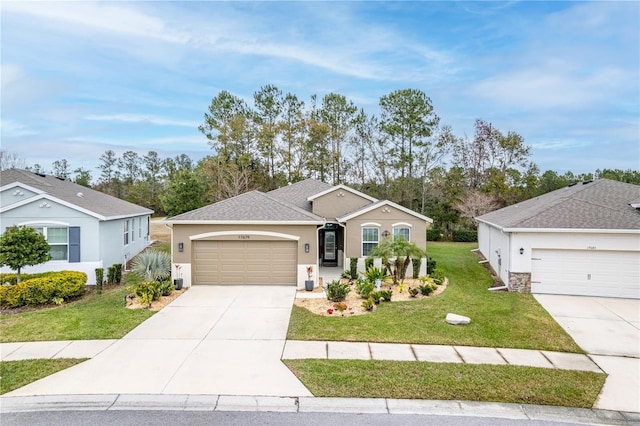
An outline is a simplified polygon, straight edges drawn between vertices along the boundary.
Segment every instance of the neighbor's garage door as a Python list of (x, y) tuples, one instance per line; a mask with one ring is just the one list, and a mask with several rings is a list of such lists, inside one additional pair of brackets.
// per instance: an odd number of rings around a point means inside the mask
[(587, 250), (534, 250), (532, 256), (532, 268), (531, 289), (533, 293), (561, 294), (629, 298), (640, 299), (640, 252), (605, 251)]
[(297, 242), (293, 241), (194, 241), (194, 284), (257, 284), (296, 285)]

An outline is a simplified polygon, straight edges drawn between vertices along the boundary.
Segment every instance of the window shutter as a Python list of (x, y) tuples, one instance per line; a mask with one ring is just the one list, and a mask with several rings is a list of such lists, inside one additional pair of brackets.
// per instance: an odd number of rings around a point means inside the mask
[(80, 262), (81, 253), (80, 250), (80, 227), (69, 227), (69, 263), (75, 263)]

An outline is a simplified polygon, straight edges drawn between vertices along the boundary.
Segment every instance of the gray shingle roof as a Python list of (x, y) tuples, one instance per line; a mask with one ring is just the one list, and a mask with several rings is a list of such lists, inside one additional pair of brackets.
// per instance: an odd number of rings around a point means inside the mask
[(257, 221), (312, 222), (322, 222), (323, 218), (296, 206), (286, 203), (260, 191), (252, 191), (204, 207), (169, 218), (168, 221), (228, 221), (232, 222), (245, 221)]
[(149, 209), (74, 183), (67, 180), (62, 180), (50, 175), (43, 176), (29, 171), (17, 169), (11, 169), (0, 172), (0, 187), (16, 182), (21, 183), (42, 191), (51, 196), (94, 213), (107, 219), (116, 217), (141, 215), (154, 213)]
[(605, 179), (601, 179), (593, 182), (580, 183), (573, 186), (562, 188), (532, 199), (480, 216), (476, 220), (493, 224), (503, 228), (540, 229), (613, 229), (636, 230), (640, 229), (640, 213), (628, 204), (640, 199), (640, 186)]
[(310, 212), (312, 211), (312, 206), (311, 202), (307, 201), (307, 198), (331, 188), (332, 186), (320, 181), (313, 179), (308, 179), (283, 187), (266, 193), (274, 198), (287, 202)]

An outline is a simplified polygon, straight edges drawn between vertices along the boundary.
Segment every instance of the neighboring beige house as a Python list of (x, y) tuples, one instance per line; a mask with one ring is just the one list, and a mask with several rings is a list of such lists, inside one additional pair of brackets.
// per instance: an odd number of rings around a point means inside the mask
[[(333, 268), (340, 272), (347, 267), (349, 258), (359, 258), (359, 271), (364, 270), (364, 260), (372, 249), (384, 238), (400, 235), (426, 249), (426, 231), (433, 220), (389, 201), (382, 201), (343, 185), (331, 186), (312, 178), (265, 193), (253, 191), (167, 219), (166, 223), (172, 228), (172, 250), (173, 276), (183, 278), (185, 287), (194, 284), (265, 284), (294, 285), (303, 289), (309, 265), (313, 268), (312, 278), (318, 286), (319, 267)], [(420, 274), (425, 274), (426, 264), (423, 258)]]
[(496, 272), (512, 291), (539, 293), (629, 298), (640, 299), (640, 186), (604, 179), (572, 185), (549, 193), (478, 217), (478, 237), (480, 250)]

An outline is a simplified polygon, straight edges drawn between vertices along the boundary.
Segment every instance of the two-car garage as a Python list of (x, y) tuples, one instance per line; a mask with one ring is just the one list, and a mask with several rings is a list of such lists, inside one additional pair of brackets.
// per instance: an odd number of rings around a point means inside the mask
[(285, 240), (253, 240), (246, 236), (245, 240), (198, 240), (192, 242), (193, 255), (192, 260), (192, 284), (223, 284), (236, 285), (241, 284), (262, 285), (296, 285), (297, 273), (297, 241)]

